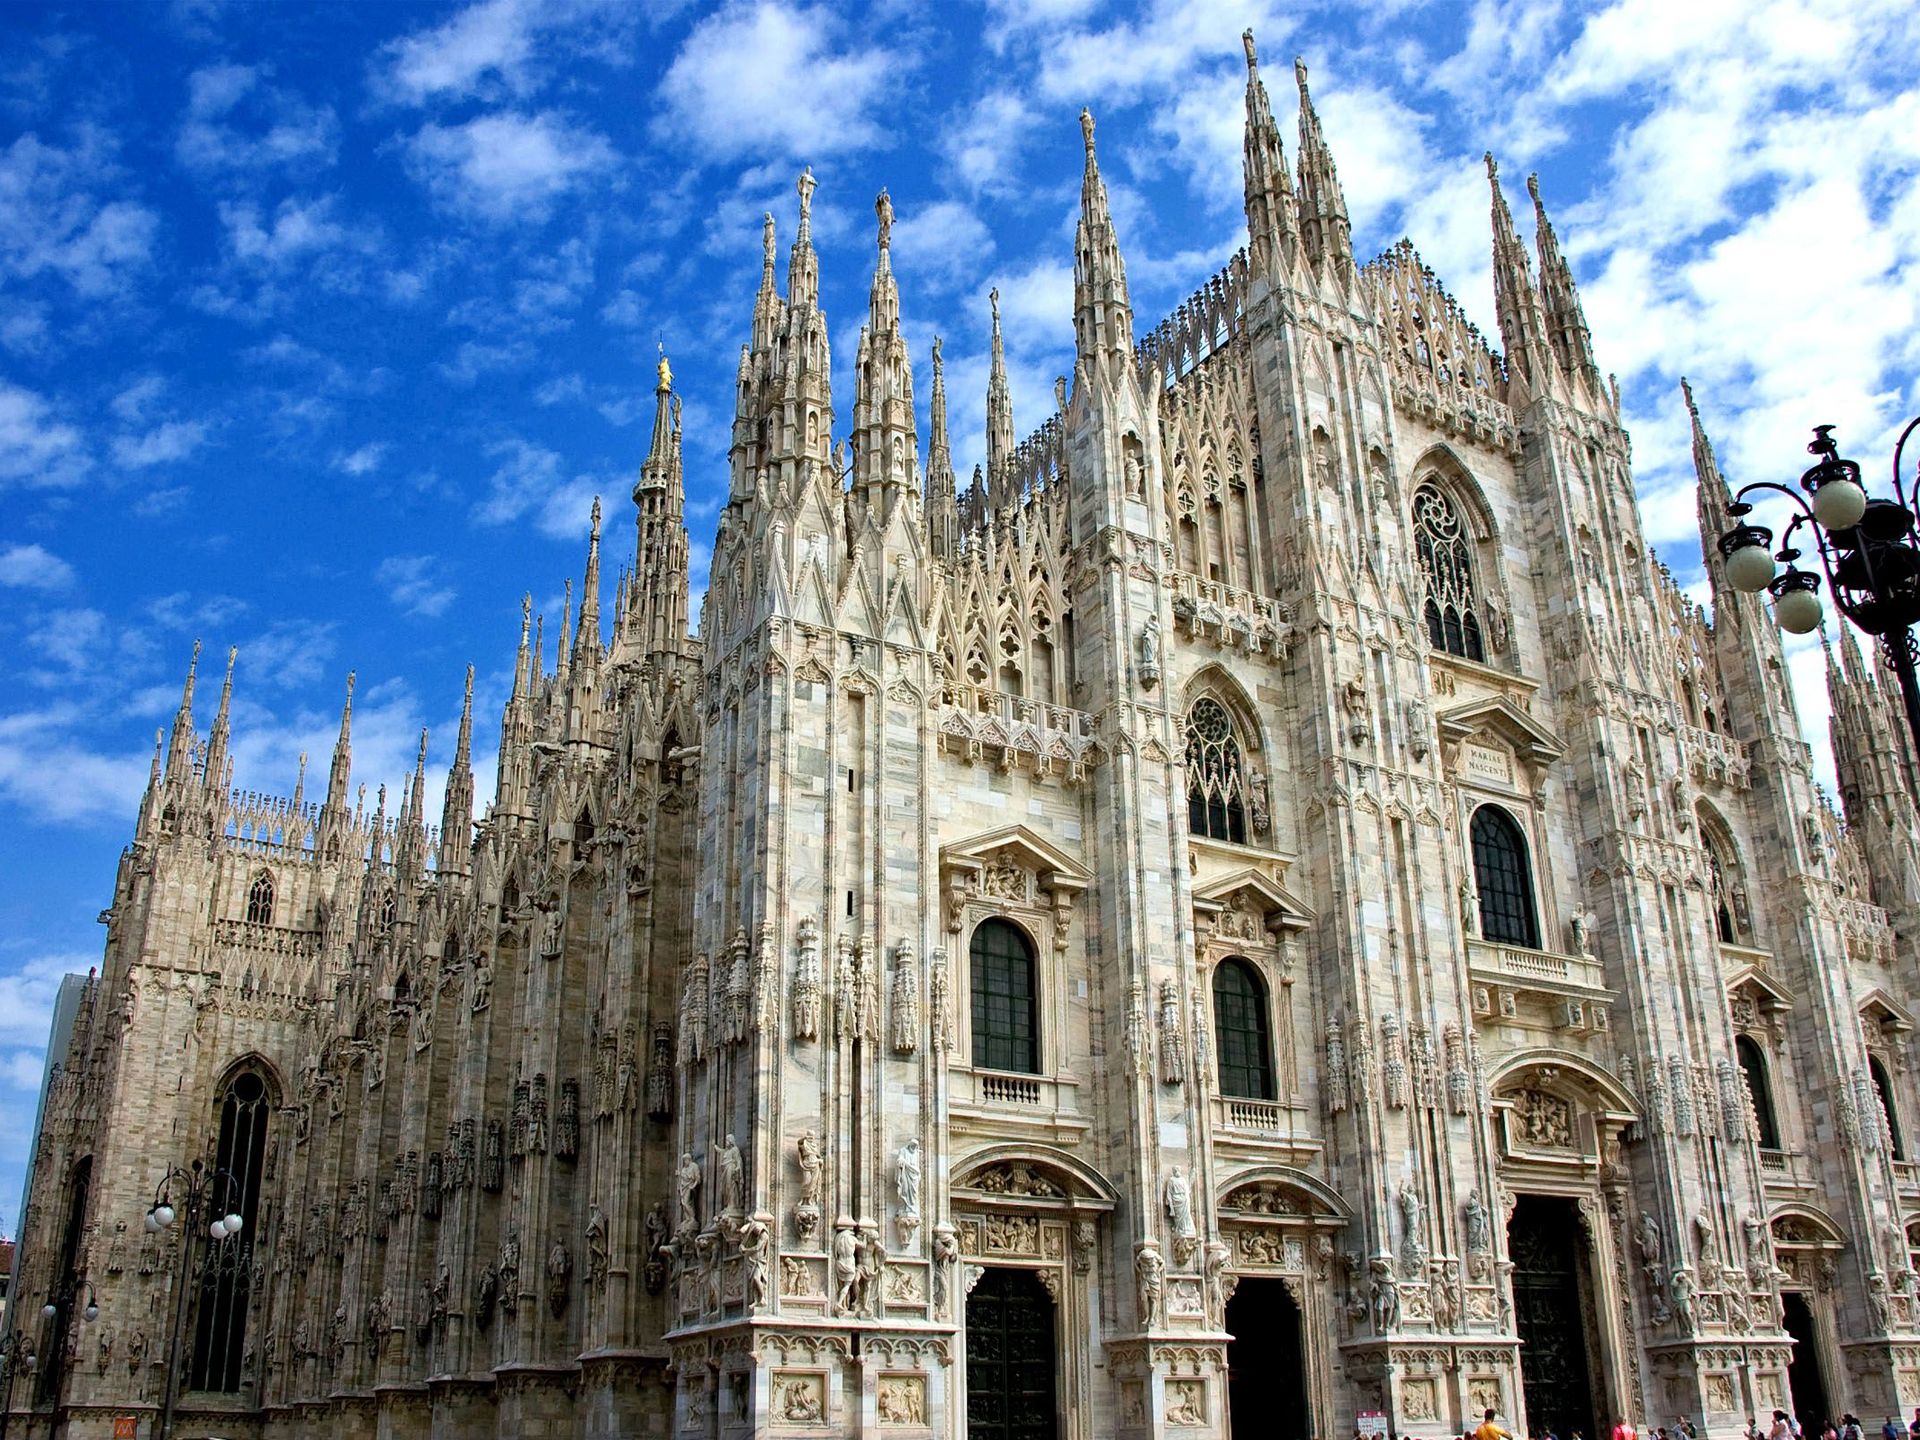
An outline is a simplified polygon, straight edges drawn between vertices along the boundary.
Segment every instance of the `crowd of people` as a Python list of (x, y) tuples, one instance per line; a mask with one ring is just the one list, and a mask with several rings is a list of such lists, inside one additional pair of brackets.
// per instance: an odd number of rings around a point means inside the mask
[[(1867, 1431), (1858, 1417), (1849, 1411), (1817, 1425), (1807, 1425), (1785, 1410), (1775, 1409), (1770, 1418), (1750, 1417), (1740, 1432), (1741, 1440), (1868, 1440)], [(1534, 1427), (1524, 1436), (1501, 1425), (1496, 1410), (1488, 1409), (1477, 1427), (1462, 1431), (1458, 1440), (1588, 1440), (1577, 1427), (1563, 1435), (1548, 1427)], [(1623, 1419), (1615, 1423), (1605, 1440), (1699, 1440), (1699, 1431), (1692, 1420), (1678, 1416), (1672, 1425), (1637, 1426)], [(1920, 1440), (1920, 1407), (1909, 1424), (1889, 1414), (1876, 1440)], [(1354, 1440), (1371, 1440), (1357, 1434)]]

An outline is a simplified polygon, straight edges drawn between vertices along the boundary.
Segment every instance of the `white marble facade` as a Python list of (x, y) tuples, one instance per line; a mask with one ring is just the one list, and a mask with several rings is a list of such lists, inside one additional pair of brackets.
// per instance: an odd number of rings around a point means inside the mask
[[(524, 626), (493, 804), (474, 828), (465, 727), (440, 830), (421, 814), (422, 771), (393, 807), (349, 793), (351, 700), (321, 802), (231, 792), (225, 693), (203, 738), (190, 685), (117, 877), (104, 959), (53, 1098), (25, 1231), (21, 1343), (48, 1362), (11, 1392), (19, 1434), (97, 1436), (161, 1406), (177, 1255), (140, 1228), (167, 1159), (219, 1151), (254, 1187), (243, 1241), (195, 1244), (243, 1301), (190, 1292), (178, 1435), (1218, 1437), (1236, 1433), (1337, 1435), (1367, 1408), (1434, 1435), (1487, 1406), (1526, 1418), (1523, 1339), (1544, 1370), (1532, 1399), (1585, 1386), (1583, 1425), (1695, 1416), (1714, 1437), (1813, 1382), (1867, 1417), (1920, 1402), (1920, 1319), (1908, 1239), (1920, 1186), (1901, 1128), (1920, 1124), (1909, 1056), (1918, 893), (1907, 753), (1873, 664), (1843, 645), (1832, 669), (1845, 821), (1816, 794), (1767, 615), (1723, 589), (1710, 626), (1645, 545), (1618, 411), (1544, 209), (1528, 256), (1494, 178), (1494, 268), (1504, 354), (1491, 350), (1407, 244), (1356, 266), (1340, 187), (1305, 85), (1292, 169), (1249, 44), (1245, 177), (1250, 246), (1158, 327), (1137, 335), (1089, 118), (1075, 277), (1076, 364), (1057, 413), (1017, 444), (996, 331), (984, 476), (957, 489), (937, 342), (929, 414), (916, 411), (884, 199), (850, 430), (836, 431), (807, 202), (780, 292), (772, 227), (739, 374), (731, 472), (697, 638), (689, 637), (678, 403), (663, 364), (652, 447), (635, 490), (638, 564), (602, 626), (597, 513), (581, 601), (550, 659)], [(262, 1085), (258, 1153), (219, 1149), (245, 1075)], [(1726, 486), (1696, 424), (1703, 534), (1722, 529)], [(66, 1276), (98, 1296), (99, 1320), (37, 1316)]]

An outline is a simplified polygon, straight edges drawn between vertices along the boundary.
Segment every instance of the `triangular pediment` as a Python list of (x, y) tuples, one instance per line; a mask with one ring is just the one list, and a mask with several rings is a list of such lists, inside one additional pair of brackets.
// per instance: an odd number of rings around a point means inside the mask
[(1092, 876), (1075, 858), (1048, 842), (1024, 825), (1014, 824), (941, 847), (942, 869), (977, 869), (996, 857), (1010, 853), (1014, 860), (1040, 877), (1043, 883), (1056, 888), (1080, 889), (1090, 883)]
[(1297, 929), (1306, 927), (1313, 918), (1311, 909), (1271, 876), (1253, 868), (1245, 868), (1196, 886), (1193, 893), (1196, 910), (1205, 913), (1228, 909), (1240, 901), (1262, 915), (1270, 928)]
[(1751, 990), (1759, 1007), (1766, 1012), (1784, 1012), (1794, 1008), (1795, 1002), (1794, 995), (1776, 980), (1754, 965), (1747, 964), (1732, 972), (1726, 979), (1725, 988), (1730, 997), (1743, 989)]
[(1884, 1031), (1903, 1033), (1911, 1031), (1915, 1024), (1912, 1012), (1895, 1000), (1882, 989), (1876, 988), (1861, 1000), (1858, 1008), (1863, 1020)]
[(1441, 738), (1450, 744), (1457, 744), (1477, 734), (1489, 733), (1504, 741), (1521, 757), (1541, 766), (1550, 764), (1564, 753), (1564, 745), (1548, 730), (1505, 696), (1488, 696), (1443, 712), (1437, 717)]

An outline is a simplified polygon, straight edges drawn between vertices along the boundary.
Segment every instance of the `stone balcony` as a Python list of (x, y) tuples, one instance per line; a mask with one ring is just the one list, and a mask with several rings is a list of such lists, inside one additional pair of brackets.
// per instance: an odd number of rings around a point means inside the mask
[(1808, 1194), (1824, 1188), (1824, 1181), (1812, 1159), (1803, 1152), (1762, 1147), (1758, 1151), (1763, 1183), (1768, 1190)]
[(1606, 986), (1603, 964), (1594, 956), (1564, 954), (1497, 942), (1468, 939), (1468, 964), (1476, 1014), (1511, 1019), (1519, 1017), (1522, 998), (1547, 1006), (1559, 1028), (1606, 1030), (1614, 993)]
[(970, 762), (987, 763), (1006, 769), (1021, 769), (1078, 783), (1099, 758), (1092, 717), (1083, 711), (1041, 702), (982, 687), (959, 684), (946, 686), (940, 694), (935, 721), (943, 749)]
[(1007, 1072), (955, 1065), (950, 1068), (950, 1108), (956, 1127), (977, 1133), (1002, 1135), (1012, 1132), (1069, 1140), (1091, 1128), (1080, 1104), (1078, 1079), (1066, 1074), (1053, 1075)]

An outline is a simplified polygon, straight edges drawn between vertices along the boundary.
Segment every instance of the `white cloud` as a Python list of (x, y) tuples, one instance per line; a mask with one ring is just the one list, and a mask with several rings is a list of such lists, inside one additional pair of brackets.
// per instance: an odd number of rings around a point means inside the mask
[(264, 224), (259, 206), (250, 201), (224, 203), (219, 206), (220, 217), (227, 229), (227, 241), (237, 259), (275, 268), (298, 258), (337, 247), (353, 238), (347, 228), (333, 218), (334, 196), (325, 196), (303, 203), (291, 197), (285, 198)]
[(48, 590), (63, 589), (72, 584), (74, 577), (72, 566), (36, 543), (24, 545), (16, 544), (0, 549), (0, 586)]
[(200, 68), (188, 78), (188, 108), (175, 144), (175, 157), (188, 169), (204, 172), (235, 172), (296, 165), (304, 170), (333, 163), (338, 127), (331, 107), (311, 107), (291, 94), (265, 83), (271, 72), (263, 67), (226, 64)]
[(638, 16), (637, 8), (601, 0), (486, 0), (462, 10), (440, 25), (395, 40), (383, 48), (374, 75), (375, 89), (391, 101), (415, 104), (480, 96), (531, 94), (556, 70), (590, 57), (612, 65), (628, 64), (632, 52), (625, 35)]
[(388, 446), (383, 442), (370, 442), (351, 452), (337, 455), (334, 461), (335, 467), (344, 473), (356, 477), (362, 477), (371, 473), (379, 468), (385, 456)]
[(441, 206), (494, 223), (544, 220), (559, 197), (616, 167), (617, 157), (609, 142), (592, 128), (576, 125), (553, 110), (530, 115), (514, 112), (487, 114), (456, 126), (425, 125), (408, 144), (409, 166)]
[(32, 488), (57, 488), (78, 484), (91, 466), (79, 430), (55, 417), (46, 399), (34, 392), (0, 379), (0, 485), (19, 484)]
[(443, 614), (457, 596), (456, 590), (439, 582), (437, 558), (431, 555), (391, 556), (381, 562), (374, 577), (387, 591), (394, 604), (410, 615), (431, 618)]
[(660, 83), (666, 132), (691, 142), (710, 159), (787, 157), (814, 158), (882, 143), (888, 137), (883, 108), (892, 101), (888, 86), (912, 65), (909, 57), (873, 48), (837, 48), (838, 26), (830, 11), (763, 0), (725, 9), (702, 20), (689, 35)]
[(95, 192), (114, 178), (105, 142), (89, 133), (71, 150), (45, 144), (34, 134), (21, 135), (0, 154), (0, 265), (22, 279), (56, 274), (83, 298), (99, 299), (120, 293), (150, 261), (158, 230), (158, 217), (149, 208), (127, 199), (101, 200)]
[(143, 434), (116, 438), (112, 444), (113, 458), (120, 466), (131, 469), (143, 469), (188, 458), (204, 444), (208, 427), (199, 421), (168, 421)]
[(1003, 194), (1018, 189), (1020, 153), (1036, 119), (1024, 96), (1013, 90), (996, 90), (976, 99), (962, 115), (951, 117), (944, 130), (943, 148), (961, 184), (970, 190)]
[(617, 493), (617, 483), (592, 476), (566, 476), (560, 454), (516, 437), (491, 446), (489, 452), (501, 461), (489, 482), (488, 494), (474, 510), (476, 521), (496, 526), (529, 518), (539, 533), (554, 539), (583, 539), (587, 535), (591, 505), (595, 495)]
[[(40, 1082), (40, 1068), (51, 1025), (53, 1004), (62, 979), (69, 974), (83, 975), (100, 963), (98, 952), (40, 953), (10, 964), (0, 976), (0, 1046), (19, 1048), (9, 1059), (9, 1069), (20, 1061), (22, 1051), (31, 1051), (31, 1082), (18, 1088), (37, 1090)], [(16, 1082), (27, 1074), (24, 1070), (14, 1077)]]
[(139, 424), (146, 418), (154, 401), (165, 391), (167, 382), (162, 376), (150, 374), (137, 379), (122, 390), (112, 399), (110, 407), (117, 418), (128, 424)]
[(976, 279), (992, 260), (996, 244), (987, 226), (970, 206), (956, 200), (943, 200), (924, 205), (903, 207), (891, 236), (895, 263), (903, 288), (939, 290)]
[[(0, 802), (15, 805), (39, 819), (52, 822), (129, 824), (146, 781), (151, 753), (112, 754), (90, 749), (74, 738), (74, 715), (65, 709), (0, 715)], [(9, 1013), (0, 1004), (0, 1016)]]

